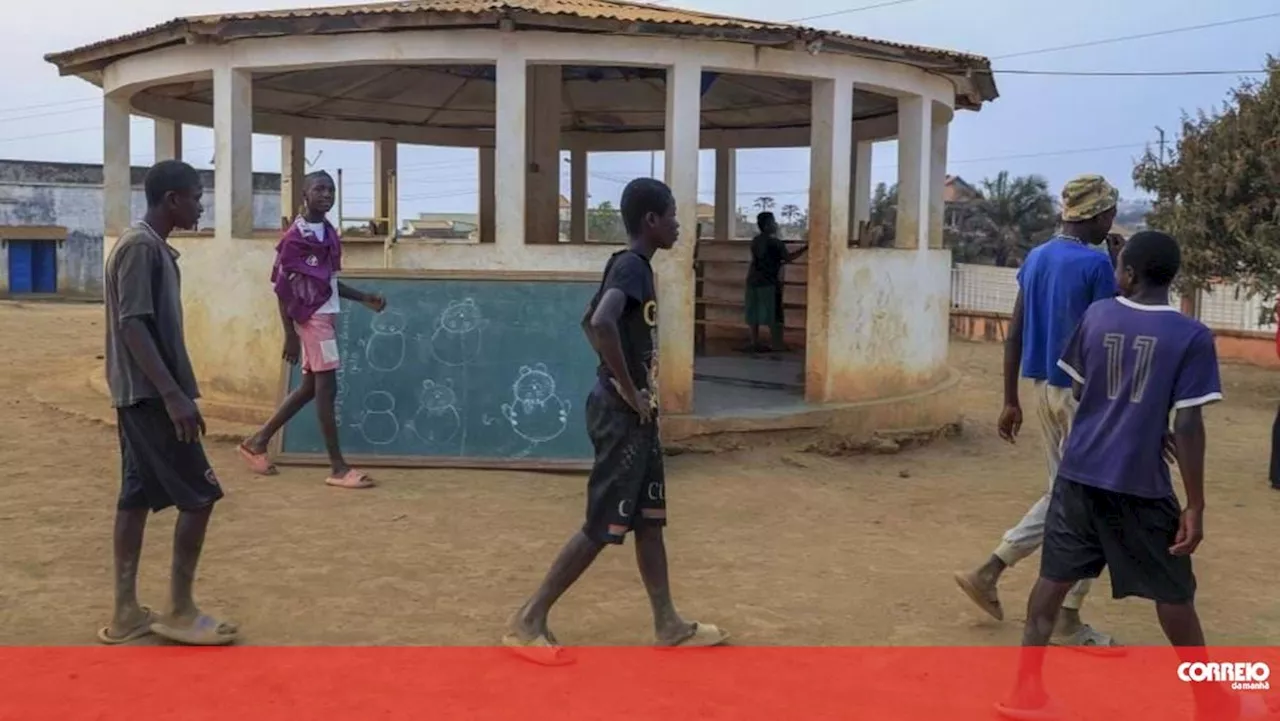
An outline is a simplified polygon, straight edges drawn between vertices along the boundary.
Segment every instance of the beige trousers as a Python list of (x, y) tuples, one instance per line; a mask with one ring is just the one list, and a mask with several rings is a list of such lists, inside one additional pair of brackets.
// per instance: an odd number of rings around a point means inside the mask
[[(1043, 545), (1046, 518), (1054, 482), (1057, 477), (1063, 449), (1077, 406), (1071, 389), (1052, 386), (1042, 381), (1036, 381), (1037, 410), (1045, 446), (1048, 476), (1047, 490), (1031, 507), (1020, 521), (1006, 532), (994, 555), (1009, 567), (1032, 554)], [(1090, 588), (1091, 579), (1083, 579), (1072, 588), (1063, 604), (1064, 608), (1079, 610)]]

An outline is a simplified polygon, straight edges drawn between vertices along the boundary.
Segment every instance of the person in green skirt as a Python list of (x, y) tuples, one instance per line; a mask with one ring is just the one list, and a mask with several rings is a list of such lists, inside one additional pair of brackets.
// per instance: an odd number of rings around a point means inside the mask
[[(799, 258), (808, 249), (806, 245), (793, 252), (789, 252), (783, 241), (778, 238), (778, 226), (773, 213), (763, 212), (757, 215), (757, 223), (760, 233), (751, 240), (751, 260), (746, 281), (745, 311), (747, 324), (750, 328), (751, 336), (750, 351), (755, 352), (785, 350), (783, 335), (783, 297), (782, 266)], [(761, 326), (768, 326), (771, 334), (771, 345), (763, 346), (760, 342), (759, 332)]]

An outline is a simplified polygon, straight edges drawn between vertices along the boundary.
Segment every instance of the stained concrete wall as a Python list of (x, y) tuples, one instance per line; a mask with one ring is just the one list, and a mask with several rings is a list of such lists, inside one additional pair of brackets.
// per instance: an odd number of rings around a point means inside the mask
[[(62, 226), (67, 229), (68, 237), (60, 249), (58, 287), (60, 296), (101, 297), (102, 287), (104, 215), (102, 187), (102, 170), (101, 165), (0, 160), (0, 225)], [(279, 175), (262, 173), (254, 176), (254, 220), (257, 227), (274, 228), (279, 226)], [(133, 217), (141, 217), (146, 207), (142, 183), (147, 168), (132, 168), (133, 193), (131, 201)], [(201, 226), (212, 230), (214, 217), (213, 192), (214, 175), (212, 171), (200, 171), (206, 191), (204, 198), (205, 212)]]
[(858, 401), (916, 392), (932, 386), (947, 374), (950, 305), (951, 257), (950, 250), (882, 249), (855, 249), (843, 255), (833, 291), (829, 337), (829, 368), (834, 401)]

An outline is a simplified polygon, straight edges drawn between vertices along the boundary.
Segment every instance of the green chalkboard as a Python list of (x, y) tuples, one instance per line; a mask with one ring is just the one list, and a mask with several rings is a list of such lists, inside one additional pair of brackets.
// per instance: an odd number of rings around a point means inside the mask
[[(355, 464), (396, 466), (525, 467), (543, 469), (588, 469), (593, 454), (583, 415), (586, 397), (595, 381), (597, 359), (580, 328), (581, 315), (600, 282), (594, 275), (520, 273), (502, 277), (376, 275), (368, 271), (344, 275), (344, 282), (365, 291), (381, 293), (388, 303), (381, 315), (344, 300), (337, 326), (342, 367), (338, 376), (339, 439), (345, 455)], [(277, 456), (281, 463), (316, 463), (327, 459), (315, 411), (309, 405), (287, 425), (278, 438)], [(287, 365), (284, 375), (286, 393), (300, 384), (300, 369)]]

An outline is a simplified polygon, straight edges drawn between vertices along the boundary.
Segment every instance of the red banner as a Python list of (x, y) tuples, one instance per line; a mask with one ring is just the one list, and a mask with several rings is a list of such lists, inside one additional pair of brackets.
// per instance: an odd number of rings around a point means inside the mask
[[(700, 649), (573, 648), (571, 666), (538, 667), (502, 648), (346, 647), (253, 647), (206, 649), (171, 647), (0, 648), (0, 718), (27, 721), (150, 721), (162, 719), (237, 721), (323, 719), (445, 721), (669, 721), (731, 719), (738, 721), (836, 720), (990, 721), (1014, 684), (1018, 648), (813, 648), (735, 647)], [(1049, 649), (1044, 668), (1044, 685), (1066, 718), (1106, 721), (1192, 719), (1192, 686), (1218, 680), (1252, 701), (1279, 705), (1280, 688), (1271, 689), (1270, 669), (1280, 669), (1279, 648), (1218, 648), (1208, 651), (1213, 665), (1185, 666), (1172, 647), (1128, 648), (1121, 657), (1098, 657), (1071, 650)]]

